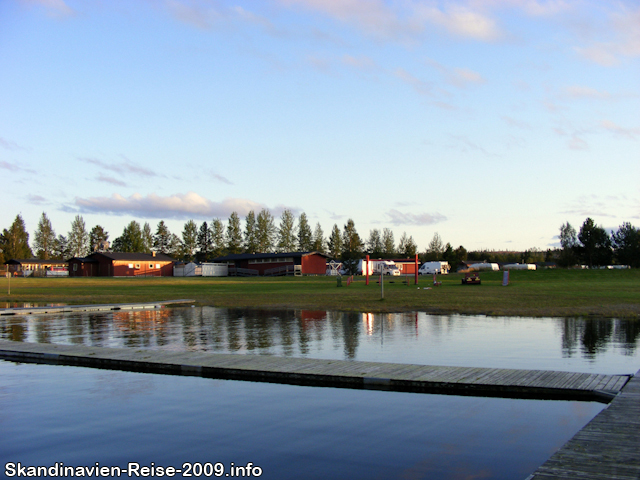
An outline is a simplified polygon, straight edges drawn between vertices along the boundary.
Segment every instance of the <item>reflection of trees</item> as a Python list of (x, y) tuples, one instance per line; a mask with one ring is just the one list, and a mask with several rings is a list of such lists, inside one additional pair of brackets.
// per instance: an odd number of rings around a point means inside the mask
[(349, 312), (341, 314), (341, 321), (343, 330), (344, 352), (345, 357), (349, 359), (354, 359), (356, 356), (359, 340), (361, 320), (361, 314)]
[(568, 357), (574, 356), (579, 347), (585, 358), (593, 358), (608, 348), (614, 343), (620, 346), (629, 354), (635, 352), (637, 339), (640, 335), (640, 325), (635, 320), (565, 318), (562, 324), (562, 346), (563, 356)]
[(26, 339), (27, 327), (25, 317), (13, 316), (3, 321), (0, 325), (1, 338), (23, 343)]

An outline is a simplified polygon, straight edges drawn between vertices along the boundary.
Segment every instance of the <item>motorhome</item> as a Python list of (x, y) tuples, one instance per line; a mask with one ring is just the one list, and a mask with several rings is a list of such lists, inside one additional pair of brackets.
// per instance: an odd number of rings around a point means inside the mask
[(450, 266), (448, 262), (444, 261), (433, 261), (431, 262), (426, 262), (421, 265), (418, 272), (425, 275), (430, 274), (448, 274), (450, 270)]

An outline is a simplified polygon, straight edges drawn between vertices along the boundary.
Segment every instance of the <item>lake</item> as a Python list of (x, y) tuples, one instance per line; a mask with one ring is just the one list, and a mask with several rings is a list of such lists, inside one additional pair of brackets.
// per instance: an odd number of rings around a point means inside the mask
[[(505, 399), (311, 387), (159, 375), (0, 361), (0, 426), (0, 449), (6, 462), (20, 462), (24, 465), (93, 465), (126, 467), (128, 462), (180, 468), (184, 462), (198, 462), (231, 472), (232, 466), (252, 464), (261, 468), (261, 478), (365, 478), (450, 479), (479, 478), (524, 479), (605, 407), (592, 402)], [(183, 307), (148, 311), (9, 317), (0, 317), (0, 337), (17, 341), (75, 344), (143, 349), (180, 350), (443, 365), (549, 369), (605, 373), (635, 373), (640, 367), (638, 322), (616, 320), (427, 315), (423, 313), (377, 314), (289, 310), (271, 311)]]

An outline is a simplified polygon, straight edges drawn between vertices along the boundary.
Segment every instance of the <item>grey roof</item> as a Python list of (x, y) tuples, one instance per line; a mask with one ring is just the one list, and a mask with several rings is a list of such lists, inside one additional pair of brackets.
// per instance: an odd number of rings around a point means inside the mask
[(57, 264), (64, 264), (67, 262), (62, 259), (49, 259), (45, 260), (36, 258), (29, 259), (11, 259), (3, 263), (8, 264), (14, 265), (19, 264), (38, 264), (42, 265), (42, 264), (46, 265)]

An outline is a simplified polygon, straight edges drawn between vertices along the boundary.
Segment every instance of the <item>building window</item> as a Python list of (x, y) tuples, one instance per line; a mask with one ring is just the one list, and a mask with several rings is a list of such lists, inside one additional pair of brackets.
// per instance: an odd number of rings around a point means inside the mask
[(137, 269), (140, 269), (140, 264), (139, 263), (135, 265), (136, 270)]
[(77, 267), (78, 267), (77, 263), (74, 263), (73, 268), (74, 273), (76, 270), (77, 272)]
[(153, 269), (154, 267), (154, 265), (153, 264), (149, 264), (149, 269)]
[(128, 264), (128, 268), (132, 269), (134, 266), (133, 264)]
[(160, 264), (156, 264), (156, 269), (160, 269)]

